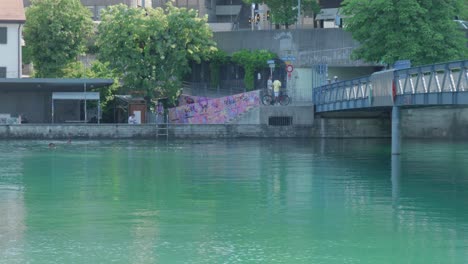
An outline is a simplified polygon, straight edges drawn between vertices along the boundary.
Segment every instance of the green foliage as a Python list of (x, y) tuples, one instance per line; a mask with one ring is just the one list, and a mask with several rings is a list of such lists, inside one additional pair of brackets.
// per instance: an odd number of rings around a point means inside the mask
[(397, 1), (379, 0), (345, 0), (343, 12), (350, 17), (345, 20), (345, 28), (352, 33), (353, 38), (362, 43), (353, 53), (353, 58), (371, 62), (379, 62), (392, 65), (397, 60), (409, 59), (414, 66), (466, 58), (467, 54), (466, 39), (463, 32), (459, 30), (453, 20), (458, 10), (463, 7), (463, 0), (450, 0), (446, 1), (430, 0), (401, 0)]
[(103, 111), (103, 115), (107, 115), (107, 112), (114, 111), (108, 103), (113, 100), (116, 93), (119, 90), (120, 86), (118, 75), (116, 72), (110, 69), (108, 63), (103, 63), (99, 61), (94, 61), (90, 67), (86, 67), (80, 62), (73, 62), (67, 65), (63, 70), (63, 77), (68, 78), (98, 78), (113, 79), (114, 83), (110, 86), (105, 88), (100, 88), (90, 89), (91, 91), (95, 91), (100, 92), (101, 104), (101, 108)]
[(142, 91), (150, 98), (159, 97), (168, 97), (174, 100), (178, 95), (181, 89), (181, 81), (183, 76), (190, 71), (189, 61), (200, 63), (202, 59), (208, 58), (212, 51), (216, 50), (212, 35), (205, 18), (199, 18), (196, 11), (183, 8), (175, 8), (170, 2), (164, 9), (160, 8), (130, 8), (124, 5), (111, 6), (102, 13), (102, 21), (98, 28), (99, 33), (96, 43), (99, 49), (98, 56), (102, 61), (109, 63), (109, 67), (119, 73), (122, 77), (126, 87), (133, 90)]
[(221, 50), (217, 50), (212, 53), (209, 60), (210, 76), (210, 81), (211, 87), (215, 87), (219, 85), (220, 81), (220, 67), (225, 64), (229, 61), (227, 54), (227, 53)]
[(302, 0), (301, 8), (302, 13), (313, 14), (315, 19), (315, 15), (319, 14), (321, 10), (320, 6), (317, 0)]
[[(298, 0), (266, 0), (261, 1), (270, 8), (271, 12), (271, 19), (272, 23), (280, 25), (285, 25), (287, 29), (287, 27), (292, 24), (296, 23), (297, 19), (298, 11), (297, 13)], [(320, 6), (316, 0), (301, 0), (301, 14), (306, 13), (304, 12), (318, 14), (320, 11)], [(250, 4), (259, 2), (255, 0), (243, 0), (244, 3)]]
[(276, 58), (276, 54), (266, 50), (258, 50), (254, 51), (246, 50), (242, 50), (237, 52), (233, 53), (232, 57), (232, 61), (243, 67), (245, 71), (244, 82), (246, 86), (247, 90), (254, 90), (254, 78), (255, 72), (267, 67), (267, 61)]
[(31, 59), (35, 66), (36, 77), (61, 77), (63, 67), (76, 60), (76, 57), (84, 51), (86, 39), (91, 33), (92, 29), (92, 23), (89, 10), (82, 5), (80, 1), (70, 0), (33, 0), (31, 5), (26, 11), (26, 22), (24, 28), (24, 38), (27, 46), (31, 53)]
[(28, 46), (22, 46), (22, 63), (25, 64), (30, 64), (32, 61), (32, 52), (30, 47)]

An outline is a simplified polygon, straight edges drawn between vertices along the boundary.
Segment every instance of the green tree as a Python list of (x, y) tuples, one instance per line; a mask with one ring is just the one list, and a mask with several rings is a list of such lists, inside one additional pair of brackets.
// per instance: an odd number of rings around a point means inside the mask
[(80, 1), (72, 0), (32, 0), (32, 5), (26, 11), (26, 22), (24, 28), (24, 38), (30, 52), (30, 56), (35, 68), (35, 76), (40, 77), (61, 77), (63, 68), (70, 63), (76, 60), (76, 57), (84, 51), (87, 38), (90, 36), (93, 26), (89, 10), (82, 5)]
[[(118, 74), (114, 71), (110, 69), (108, 63), (103, 63), (95, 59), (90, 67), (86, 67), (80, 62), (73, 62), (67, 65), (63, 70), (63, 77), (68, 78), (98, 78), (113, 79), (114, 83), (110, 86), (105, 88), (98, 88), (90, 89), (90, 91), (94, 91), (100, 93), (101, 104), (100, 104), (103, 114), (103, 122), (107, 122), (113, 119), (113, 110), (112, 105), (109, 104), (113, 99), (118, 90), (121, 88)], [(90, 104), (94, 104), (91, 101)]]
[(345, 0), (343, 12), (349, 17), (345, 20), (345, 27), (361, 45), (353, 53), (353, 58), (371, 62), (378, 62), (392, 65), (396, 60), (410, 59), (413, 65), (429, 64), (465, 58), (467, 54), (466, 39), (463, 32), (459, 30), (453, 20), (457, 14), (457, 10), (462, 10), (465, 0), (449, 0), (445, 1), (433, 0)]
[(173, 100), (178, 96), (181, 89), (181, 81), (183, 76), (190, 71), (189, 61), (200, 63), (202, 59), (207, 59), (216, 48), (212, 37), (212, 33), (206, 22), (206, 18), (199, 18), (196, 11), (183, 8), (176, 8), (170, 2), (164, 9), (160, 8), (130, 8), (124, 5), (111, 6), (103, 12), (102, 21), (98, 28), (99, 33), (97, 38), (98, 56), (102, 61), (109, 63), (110, 68), (115, 70), (122, 75), (125, 86), (130, 89), (145, 92), (150, 98), (163, 96), (167, 96)]
[(226, 64), (229, 60), (227, 53), (221, 50), (216, 50), (218, 51), (213, 52), (209, 59), (210, 79), (210, 83), (211, 87), (217, 87), (220, 83), (220, 69), (222, 65)]
[[(271, 11), (271, 20), (273, 24), (279, 25), (283, 25), (287, 28), (292, 24), (296, 23), (298, 14), (297, 9), (299, 3), (298, 0), (264, 0), (263, 2), (268, 6)], [(301, 14), (308, 13), (318, 14), (320, 11), (320, 7), (317, 0), (300, 0), (301, 4)], [(246, 3), (250, 5), (259, 1), (253, 0), (242, 0)]]
[(246, 50), (243, 50), (233, 53), (232, 57), (232, 61), (243, 67), (245, 72), (244, 80), (247, 90), (254, 90), (254, 80), (255, 72), (263, 69), (267, 67), (267, 61), (276, 58), (276, 54), (266, 50), (258, 50), (254, 51)]

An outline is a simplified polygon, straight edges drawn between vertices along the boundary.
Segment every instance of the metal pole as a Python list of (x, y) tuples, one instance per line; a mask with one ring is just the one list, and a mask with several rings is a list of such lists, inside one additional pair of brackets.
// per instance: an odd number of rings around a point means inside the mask
[(51, 111), (52, 123), (54, 123), (54, 100), (52, 97)]
[(98, 103), (98, 110), (97, 123), (100, 124), (101, 109), (100, 104), (100, 98), (99, 96)]
[(87, 120), (87, 107), (86, 92), (86, 81), (84, 84), (84, 121), (86, 124)]
[(399, 155), (400, 153), (401, 142), (400, 133), (400, 109), (399, 107), (394, 105), (392, 108), (392, 136), (392, 155)]
[(145, 0), (142, 0), (142, 8), (145, 8)]
[(254, 29), (254, 19), (255, 21), (254, 15), (255, 3), (252, 3), (251, 8), (251, 31), (255, 30)]
[(298, 28), (300, 28), (300, 24), (301, 12), (301, 0), (298, 0), (298, 13), (297, 17), (298, 23), (297, 21)]

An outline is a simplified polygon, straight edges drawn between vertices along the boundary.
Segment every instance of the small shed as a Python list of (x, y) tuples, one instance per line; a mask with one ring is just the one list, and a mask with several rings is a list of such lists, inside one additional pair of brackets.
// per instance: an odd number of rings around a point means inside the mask
[(127, 123), (129, 115), (134, 114), (137, 120), (137, 123), (146, 123), (147, 117), (147, 104), (146, 100), (142, 97), (133, 97), (130, 95), (116, 95), (114, 103), (114, 121), (118, 123)]

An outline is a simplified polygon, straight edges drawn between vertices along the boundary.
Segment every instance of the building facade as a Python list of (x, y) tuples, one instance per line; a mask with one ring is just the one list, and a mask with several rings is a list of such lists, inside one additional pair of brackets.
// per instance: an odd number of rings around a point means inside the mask
[(0, 78), (20, 78), (22, 74), (22, 67), (21, 40), (22, 26), (25, 22), (25, 15), (22, 0), (2, 0), (2, 6), (0, 9)]
[[(173, 0), (174, 6), (181, 8), (193, 9), (197, 10), (200, 16), (208, 16), (208, 23), (228, 23), (235, 24), (236, 22), (241, 20), (242, 14), (242, 9), (246, 9), (248, 14), (249, 14), (250, 7), (241, 0)], [(81, 0), (82, 4), (90, 10), (95, 21), (99, 21), (102, 10), (109, 6), (119, 4), (124, 4), (131, 7), (162, 7), (171, 0)], [(24, 7), (31, 5), (31, 0), (24, 0)]]

